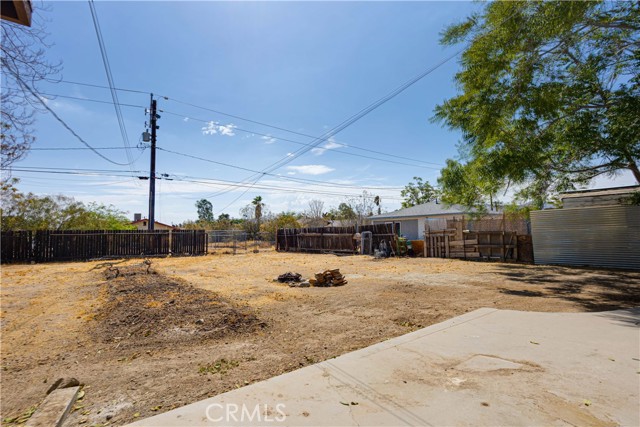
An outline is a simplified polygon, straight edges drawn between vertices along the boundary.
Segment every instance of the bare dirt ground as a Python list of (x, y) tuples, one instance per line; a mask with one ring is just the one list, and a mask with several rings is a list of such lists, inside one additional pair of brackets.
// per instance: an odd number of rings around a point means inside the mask
[[(74, 377), (84, 384), (84, 397), (77, 403), (67, 425), (121, 425), (388, 339), (444, 320), (481, 307), (535, 311), (597, 311), (640, 306), (640, 273), (591, 269), (472, 262), (423, 258), (374, 260), (369, 257), (339, 257), (331, 255), (284, 254), (267, 251), (255, 254), (153, 259), (149, 276), (141, 259), (118, 264), (117, 277), (95, 262), (2, 266), (1, 298), (1, 414), (5, 425), (16, 424), (15, 418), (23, 416), (22, 421), (42, 400), (51, 383), (61, 377)], [(294, 288), (272, 281), (278, 275), (292, 270), (310, 278), (315, 272), (338, 267), (348, 280), (347, 286), (328, 288)]]

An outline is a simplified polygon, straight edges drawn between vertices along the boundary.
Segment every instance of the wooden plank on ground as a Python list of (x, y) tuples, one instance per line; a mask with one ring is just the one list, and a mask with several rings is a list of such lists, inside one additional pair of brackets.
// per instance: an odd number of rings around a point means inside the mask
[(80, 387), (72, 387), (55, 390), (48, 395), (31, 418), (27, 422), (25, 427), (61, 427), (76, 400)]

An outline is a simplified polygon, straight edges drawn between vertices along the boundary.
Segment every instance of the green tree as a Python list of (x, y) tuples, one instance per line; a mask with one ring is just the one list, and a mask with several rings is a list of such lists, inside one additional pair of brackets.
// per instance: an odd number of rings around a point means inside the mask
[[(640, 154), (640, 7), (638, 2), (562, 2), (490, 2), (482, 12), (446, 29), (441, 42), (449, 45), (471, 40), (461, 59), (462, 69), (454, 78), (462, 93), (435, 108), (435, 119), (462, 132), (461, 159), (464, 164), (448, 162), (440, 182), (448, 199), (472, 206), (481, 204), (482, 200), (508, 188), (515, 188), (517, 199), (540, 206), (556, 193), (583, 185), (599, 175), (612, 175), (628, 169), (640, 183), (638, 164)], [(463, 190), (456, 200), (455, 181), (449, 175), (463, 177)]]
[(17, 191), (3, 193), (1, 214), (2, 218), (2, 230), (38, 230), (42, 229), (75, 230), (111, 230), (134, 229), (125, 213), (111, 205), (107, 206), (103, 204), (91, 203), (87, 205), (72, 198), (62, 195), (48, 196), (39, 196), (32, 193), (24, 194)]
[(423, 181), (421, 177), (414, 177), (412, 182), (405, 186), (403, 190), (401, 190), (401, 197), (403, 197), (402, 207), (406, 208), (421, 204), (430, 202), (436, 199), (439, 195), (439, 191), (427, 181)]
[(335, 219), (342, 220), (357, 220), (357, 215), (354, 209), (350, 204), (343, 202), (338, 205), (336, 217)]
[(196, 202), (196, 204), (198, 217), (198, 221), (206, 223), (212, 223), (215, 219), (213, 213), (213, 207), (211, 202), (205, 199), (201, 199)]

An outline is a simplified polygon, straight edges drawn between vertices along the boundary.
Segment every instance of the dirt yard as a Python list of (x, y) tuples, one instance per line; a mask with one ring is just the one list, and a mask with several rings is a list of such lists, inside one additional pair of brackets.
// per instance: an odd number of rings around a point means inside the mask
[[(535, 311), (595, 311), (640, 306), (640, 273), (587, 269), (472, 262), (438, 259), (398, 259), (376, 260), (369, 257), (339, 257), (331, 255), (282, 254), (267, 251), (255, 254), (153, 259), (150, 267), (137, 259), (118, 264), (109, 270), (97, 262), (2, 266), (1, 298), (2, 416), (5, 426), (25, 420), (57, 378), (76, 377), (84, 386), (84, 395), (73, 410), (67, 425), (120, 425), (355, 350), (482, 307)], [(347, 277), (348, 285), (328, 288), (292, 288), (272, 280), (280, 274), (291, 271), (310, 277), (318, 271), (337, 268)]]

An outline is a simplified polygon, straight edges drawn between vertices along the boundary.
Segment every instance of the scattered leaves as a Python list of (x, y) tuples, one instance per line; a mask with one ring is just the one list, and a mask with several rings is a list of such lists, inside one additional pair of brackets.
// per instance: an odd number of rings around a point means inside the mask
[(27, 422), (36, 410), (38, 405), (34, 405), (27, 409), (25, 412), (20, 415), (13, 417), (9, 417), (2, 419), (2, 423), (5, 424), (10, 424), (14, 423), (17, 424), (23, 424)]
[(223, 358), (211, 363), (199, 367), (199, 372), (202, 374), (213, 374), (220, 373), (221, 375), (238, 366), (239, 366), (239, 362), (234, 360), (227, 360)]

